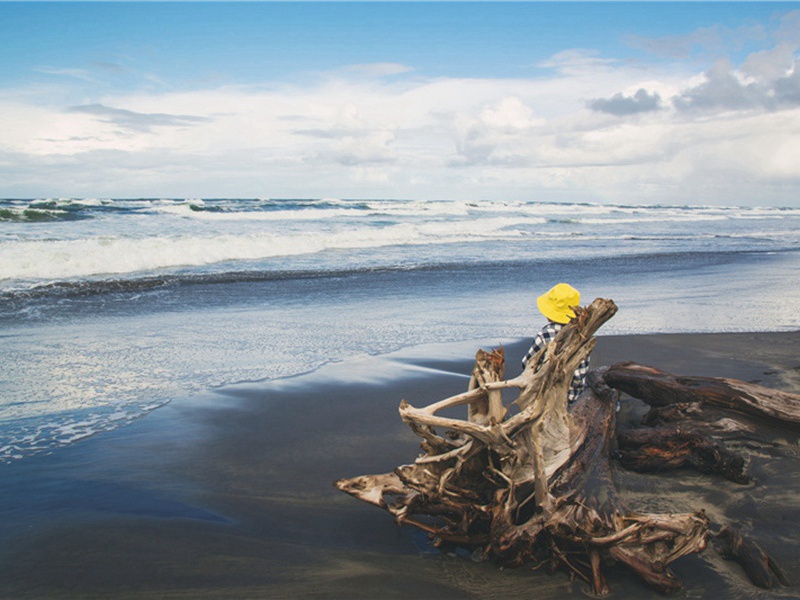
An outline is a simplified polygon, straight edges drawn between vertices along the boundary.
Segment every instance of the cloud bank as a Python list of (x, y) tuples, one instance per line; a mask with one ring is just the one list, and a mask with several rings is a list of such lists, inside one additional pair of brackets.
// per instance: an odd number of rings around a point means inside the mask
[[(86, 94), (83, 102), (72, 102), (75, 81), (97, 81), (125, 70), (103, 60), (69, 69), (41, 69), (55, 80), (50, 90), (0, 90), (0, 116), (4, 132), (0, 144), (0, 184), (6, 196), (135, 196), (508, 198), (538, 200), (798, 205), (800, 184), (800, 72), (798, 61), (800, 10), (786, 14), (771, 35), (759, 28), (765, 47), (737, 62), (717, 56), (732, 33), (709, 29), (681, 39), (633, 40), (638, 47), (672, 57), (713, 46), (716, 57), (699, 70), (690, 62), (670, 60), (622, 61), (584, 49), (568, 49), (539, 64), (531, 77), (506, 79), (427, 77), (414, 66), (390, 62), (349, 65), (292, 82), (266, 82), (262, 85), (208, 85), (189, 90), (173, 90), (153, 84), (137, 92)], [(59, 93), (61, 78), (72, 82)]]

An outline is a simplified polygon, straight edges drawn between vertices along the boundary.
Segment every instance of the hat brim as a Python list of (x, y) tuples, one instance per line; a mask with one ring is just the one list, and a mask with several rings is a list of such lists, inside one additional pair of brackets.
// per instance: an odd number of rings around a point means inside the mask
[(547, 294), (537, 297), (537, 305), (540, 311), (545, 317), (554, 322), (564, 324), (568, 323), (571, 319), (575, 317), (575, 313), (571, 309), (567, 309), (567, 311), (560, 310), (550, 302)]

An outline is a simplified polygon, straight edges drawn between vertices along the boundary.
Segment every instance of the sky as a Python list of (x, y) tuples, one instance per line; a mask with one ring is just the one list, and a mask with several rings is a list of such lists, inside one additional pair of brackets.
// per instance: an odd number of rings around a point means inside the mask
[(0, 197), (185, 198), (382, 198), (800, 206), (800, 2), (237, 2), (0, 2)]

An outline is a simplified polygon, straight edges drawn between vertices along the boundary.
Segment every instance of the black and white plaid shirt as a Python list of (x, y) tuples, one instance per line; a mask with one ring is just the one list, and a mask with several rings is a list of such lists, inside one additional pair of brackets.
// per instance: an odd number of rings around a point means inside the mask
[[(549, 344), (556, 336), (559, 331), (563, 328), (563, 324), (552, 322), (548, 322), (537, 334), (530, 349), (522, 360), (523, 368), (526, 367), (529, 360), (534, 355)], [(576, 400), (585, 387), (585, 378), (589, 370), (590, 357), (586, 357), (575, 370), (568, 396), (570, 402)]]

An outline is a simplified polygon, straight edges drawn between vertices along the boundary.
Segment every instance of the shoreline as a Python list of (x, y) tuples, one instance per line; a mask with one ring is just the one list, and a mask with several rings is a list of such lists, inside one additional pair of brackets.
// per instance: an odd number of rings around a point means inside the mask
[[(534, 588), (540, 598), (585, 597), (581, 583), (524, 568), (504, 571), (461, 555), (443, 555), (428, 546), (425, 536), (409, 527), (396, 528), (389, 514), (340, 493), (330, 483), (339, 477), (384, 472), (417, 457), (418, 440), (396, 414), (401, 398), (419, 407), (465, 390), (476, 349), (472, 341), (410, 348), (392, 354), (339, 362), (293, 378), (242, 384), (171, 402), (121, 430), (100, 434), (46, 456), (37, 456), (0, 466), (0, 547), (0, 596), (11, 598), (314, 598), (491, 598), (528, 598)], [(793, 523), (800, 507), (800, 463), (797, 440), (788, 436), (785, 450), (757, 454), (752, 460), (756, 484), (742, 486), (685, 470), (650, 477), (618, 470), (618, 487), (633, 506), (677, 511), (706, 509), (715, 520), (739, 519), (789, 573), (800, 569), (800, 524)], [(628, 359), (678, 374), (729, 377), (800, 393), (800, 331), (791, 332), (599, 335), (591, 368)], [(674, 569), (689, 591), (723, 597), (752, 597), (758, 590), (736, 572), (737, 566), (718, 559), (709, 551), (677, 561)], [(659, 597), (622, 570), (608, 571), (614, 598)], [(513, 376), (530, 340), (506, 341), (507, 376)], [(624, 400), (620, 419), (634, 422), (637, 401)]]

